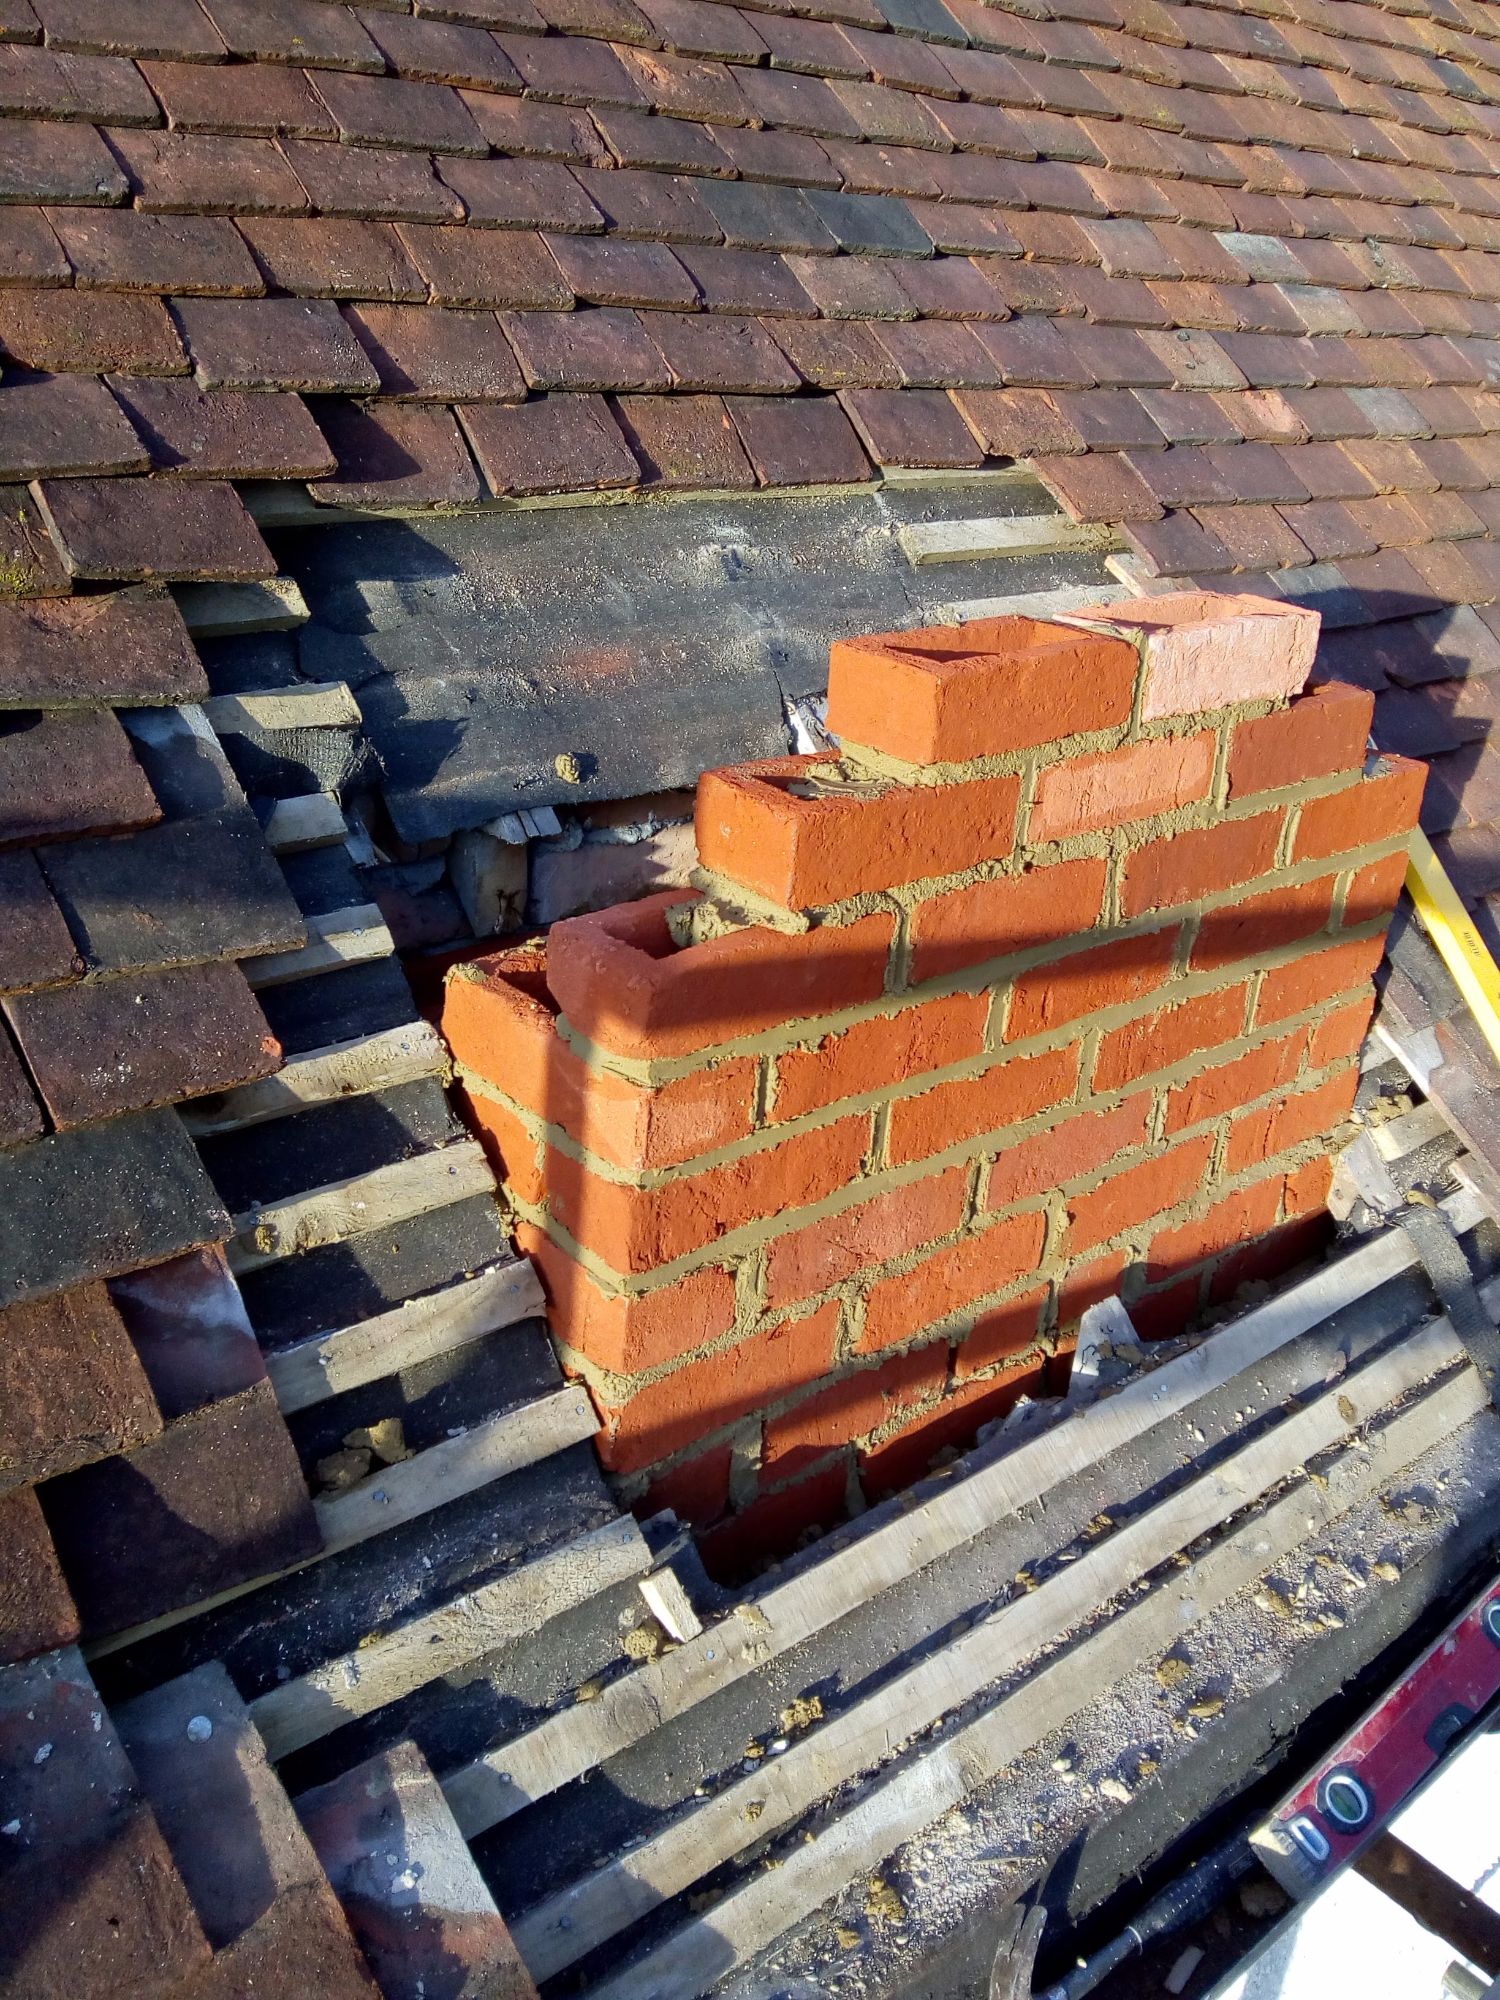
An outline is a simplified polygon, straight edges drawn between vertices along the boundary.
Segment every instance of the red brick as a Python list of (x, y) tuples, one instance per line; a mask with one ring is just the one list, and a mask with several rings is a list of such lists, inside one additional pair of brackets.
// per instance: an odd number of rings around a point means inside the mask
[(1026, 836), (1031, 843), (1060, 840), (1075, 834), (1112, 828), (1135, 819), (1166, 812), (1207, 797), (1212, 780), (1217, 738), (1210, 730), (1188, 737), (1146, 741), (1099, 757), (1071, 759), (1043, 771)]
[(1004, 1416), (1023, 1395), (1038, 1396), (1045, 1392), (1045, 1369), (1029, 1364), (987, 1377), (980, 1377), (956, 1386), (953, 1394), (935, 1409), (925, 1411), (910, 1425), (872, 1450), (859, 1452), (860, 1481), (871, 1501), (922, 1478), (938, 1455), (971, 1448), (981, 1427)]
[(1234, 1298), (1246, 1283), (1262, 1286), (1282, 1280), (1297, 1266), (1322, 1257), (1332, 1232), (1332, 1220), (1320, 1210), (1276, 1227), (1260, 1239), (1226, 1255), (1213, 1272), (1209, 1288), (1210, 1303)]
[(1261, 1236), (1277, 1222), (1283, 1186), (1280, 1177), (1274, 1175), (1215, 1203), (1203, 1216), (1154, 1237), (1150, 1250), (1146, 1276), (1151, 1283), (1166, 1280), (1204, 1261)]
[(1308, 1140), (1333, 1132), (1347, 1117), (1353, 1105), (1359, 1074), (1352, 1067), (1313, 1089), (1285, 1099), (1263, 1111), (1246, 1114), (1232, 1123), (1224, 1170), (1230, 1175)]
[(1030, 949), (1049, 941), (1069, 938), (1096, 925), (1102, 912), (1106, 877), (1106, 862), (1088, 858), (1026, 869), (1018, 873), (981, 880), (919, 902), (910, 917), (914, 980), (922, 981)]
[(1428, 768), (1420, 762), (1394, 757), (1384, 757), (1384, 772), (1347, 790), (1310, 802), (1303, 807), (1294, 845), (1294, 860), (1325, 856), (1409, 833), (1417, 820)]
[(771, 1404), (823, 1378), (831, 1371), (840, 1314), (838, 1302), (831, 1302), (804, 1319), (778, 1321), (714, 1355), (690, 1362), (635, 1391), (621, 1408), (602, 1402), (605, 1427), (598, 1443), (605, 1467), (617, 1472), (637, 1471), (681, 1450), (764, 1405)]
[(993, 1211), (1003, 1209), (1098, 1170), (1114, 1157), (1146, 1141), (1153, 1099), (1151, 1092), (1140, 1092), (1108, 1112), (1089, 1106), (1046, 1131), (1003, 1148), (990, 1171), (984, 1206)]
[(571, 1256), (532, 1224), (522, 1222), (515, 1228), (518, 1247), (536, 1263), (546, 1292), (552, 1329), (559, 1340), (598, 1366), (619, 1374), (639, 1373), (677, 1359), (727, 1333), (735, 1318), (735, 1285), (732, 1273), (718, 1266), (699, 1269), (671, 1284), (636, 1295), (606, 1294)]
[(1165, 1130), (1171, 1133), (1238, 1108), (1290, 1082), (1296, 1075), (1306, 1036), (1302, 1031), (1262, 1045), (1228, 1062), (1203, 1071), (1168, 1093)]
[(1134, 1227), (1186, 1199), (1203, 1185), (1214, 1142), (1206, 1135), (1175, 1146), (1155, 1158), (1110, 1179), (1089, 1194), (1075, 1197), (1068, 1204), (1070, 1223), (1068, 1246), (1071, 1255)]
[(1330, 875), (1302, 885), (1287, 885), (1249, 896), (1241, 901), (1205, 913), (1191, 954), (1191, 971), (1209, 970), (1290, 945), (1325, 927), (1330, 918), (1336, 877)]
[(789, 1137), (781, 1143), (702, 1172), (645, 1189), (602, 1178), (556, 1148), (549, 1151), (546, 1172), (551, 1212), (575, 1240), (620, 1273), (643, 1273), (709, 1244), (722, 1235), (755, 1220), (815, 1203), (851, 1182), (860, 1170), (869, 1142), (869, 1118), (855, 1117)]
[(1175, 1339), (1197, 1318), (1201, 1303), (1201, 1278), (1195, 1276), (1180, 1281), (1160, 1291), (1137, 1300), (1129, 1308), (1133, 1324), (1144, 1341)]
[(541, 953), (524, 948), (458, 967), (448, 980), (442, 1030), (457, 1059), (539, 1117), (557, 1125), (588, 1150), (621, 1167), (642, 1170), (676, 1165), (750, 1134), (754, 1116), (756, 1065), (752, 1059), (733, 1061), (650, 1088), (586, 1064), (555, 1031), (555, 1013), (545, 989)]
[(846, 1511), (847, 1471), (841, 1462), (774, 1493), (764, 1495), (704, 1537), (699, 1549), (712, 1576), (723, 1583), (739, 1584), (763, 1568), (769, 1559), (788, 1554), (814, 1533), (828, 1528), (843, 1518)]
[(1333, 1176), (1333, 1161), (1326, 1156), (1314, 1160), (1286, 1177), (1284, 1187), (1284, 1211), (1288, 1217), (1299, 1217), (1317, 1212), (1325, 1207)]
[(1368, 998), (1360, 998), (1333, 1011), (1311, 1031), (1309, 1042), (1309, 1067), (1315, 1069), (1359, 1053), (1370, 1024), (1373, 1007), (1373, 994)]
[(540, 1141), (513, 1110), (491, 1097), (477, 1092), (462, 1091), (459, 1098), (467, 1121), (476, 1133), (495, 1173), (513, 1199), (536, 1207), (545, 1197), (547, 1182)]
[(981, 862), (1004, 860), (1012, 852), (1020, 784), (1016, 777), (989, 778), (952, 786), (849, 787), (835, 759), (803, 756), (706, 773), (698, 786), (696, 825), (701, 864), (791, 909), (812, 907), (922, 879), (954, 874)]
[[(1039, 1210), (992, 1226), (926, 1258), (912, 1270), (877, 1281), (870, 1288), (864, 1328), (857, 1351), (871, 1352), (924, 1334), (941, 1321), (963, 1313), (977, 1299), (1002, 1289), (1038, 1266), (1045, 1233), (1045, 1218)], [(968, 1314), (976, 1326), (991, 1316)], [(1036, 1307), (1033, 1295), (1031, 1331), (1036, 1332)]]
[(665, 913), (685, 900), (681, 891), (670, 891), (607, 911), (555, 923), (548, 939), (548, 980), (565, 1018), (576, 1031), (617, 1054), (647, 1059), (683, 1055), (796, 1019), (881, 998), (894, 923), (891, 914), (879, 913), (842, 927), (822, 926), (794, 936), (755, 927), (679, 951), (673, 948)]
[(1085, 1311), (1109, 1298), (1118, 1296), (1129, 1260), (1127, 1252), (1119, 1251), (1071, 1267), (1059, 1287), (1057, 1318), (1059, 1326), (1067, 1326), (1077, 1321)]
[(1006, 1031), (1009, 1042), (1051, 1030), (1082, 1016), (1133, 1002), (1160, 987), (1171, 973), (1179, 934), (1174, 926), (1155, 933), (1120, 939), (1110, 944), (1064, 957), (1026, 973), (1015, 982)]
[(1232, 735), (1229, 762), (1230, 797), (1235, 798), (1363, 767), (1375, 697), (1366, 690), (1331, 681), (1294, 700), (1286, 709), (1238, 724)]
[(1080, 732), (1116, 727), (1129, 720), (1136, 675), (1135, 650), (1116, 640), (1094, 638), (1026, 618), (1005, 618), (834, 643), (830, 658), (828, 727), (841, 737), (917, 763), (957, 761), (1023, 749)]
[(1281, 827), (1281, 813), (1274, 812), (1172, 835), (1133, 851), (1127, 856), (1122, 893), (1122, 914), (1130, 919), (1155, 909), (1194, 900), (1265, 873), (1274, 864)]
[(967, 1176), (956, 1167), (853, 1206), (833, 1216), (776, 1238), (766, 1249), (766, 1294), (773, 1308), (789, 1305), (840, 1284), (866, 1267), (897, 1259), (959, 1228), (966, 1204)]
[(1050, 1287), (1042, 1286), (1004, 1305), (996, 1307), (978, 1317), (973, 1328), (957, 1345), (954, 1356), (954, 1378), (961, 1382), (988, 1368), (1025, 1352), (1037, 1340), (1043, 1311), (1050, 1299)]
[[(792, 1119), (850, 1096), (902, 1082), (983, 1053), (990, 998), (984, 994), (956, 994), (858, 1024), (840, 1034), (828, 1036), (810, 1048), (791, 1050), (777, 1057), (775, 1092), (769, 1116), (773, 1123)], [(722, 1078), (723, 1067), (711, 1074)]]
[(717, 1520), (728, 1509), (729, 1479), (733, 1456), (732, 1447), (726, 1444), (714, 1448), (667, 1470), (652, 1481), (636, 1510), (645, 1519), (666, 1509), (691, 1526), (704, 1527)]
[(1140, 645), (1145, 664), (1143, 719), (1188, 714), (1264, 697), (1284, 697), (1301, 691), (1313, 662), (1319, 629), (1317, 615), (1299, 607), (1255, 597), (1189, 593), (1089, 608), (1067, 615), (1067, 621), (1085, 629), (1126, 636)]
[(765, 1426), (762, 1464), (765, 1472), (780, 1477), (805, 1469), (825, 1453), (872, 1432), (946, 1381), (948, 1357), (947, 1343), (940, 1341), (852, 1374), (802, 1401), (785, 1415), (768, 1420)]
[(1404, 848), (1380, 860), (1369, 864), (1353, 873), (1344, 899), (1343, 927), (1357, 926), (1376, 919), (1389, 919), (1399, 899), (1407, 874), (1407, 855)]
[(1383, 939), (1346, 942), (1305, 955), (1265, 975), (1256, 1007), (1256, 1024), (1263, 1025), (1304, 1011), (1337, 994), (1364, 988), (1373, 1004), (1372, 976), (1383, 954)]
[(1142, 1017), (1105, 1034), (1100, 1041), (1094, 1067), (1093, 1088), (1098, 1091), (1109, 1091), (1236, 1037), (1244, 1028), (1248, 988), (1242, 982)]
[(1077, 1085), (1081, 1045), (1073, 1044), (1047, 1053), (1000, 1062), (976, 1077), (939, 1084), (917, 1096), (899, 1100), (891, 1106), (889, 1142), (892, 1164), (924, 1158), (947, 1148), (1018, 1123), (1069, 1098)]

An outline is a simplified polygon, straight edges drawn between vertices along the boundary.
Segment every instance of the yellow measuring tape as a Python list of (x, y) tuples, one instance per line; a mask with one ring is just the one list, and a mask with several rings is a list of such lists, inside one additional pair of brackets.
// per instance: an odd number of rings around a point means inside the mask
[(1453, 977), (1496, 1058), (1500, 1061), (1500, 971), (1424, 833), (1414, 828), (1410, 838), (1406, 886), (1422, 922)]

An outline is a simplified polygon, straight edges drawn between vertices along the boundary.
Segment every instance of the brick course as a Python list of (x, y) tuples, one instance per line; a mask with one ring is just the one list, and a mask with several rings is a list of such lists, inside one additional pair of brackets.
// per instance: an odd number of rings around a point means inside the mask
[(504, 1172), (523, 1247), (537, 1259), (564, 1359), (601, 1407), (603, 1460), (643, 1508), (682, 1502), (712, 1559), (735, 1571), (923, 1468), (1016, 1400), (1061, 1383), (1083, 1308), (1119, 1291), (1147, 1336), (1175, 1332), (1242, 1282), (1310, 1254), (1322, 1227), (1329, 1144), (1350, 1109), (1377, 964), (1425, 774), (1418, 764), (1366, 756), (1370, 696), (1333, 683), (1301, 692), (1312, 652), (1307, 614), (1264, 601), (1197, 596), (1094, 612), (1072, 624), (1012, 619), (850, 641), (833, 649), (829, 717), (843, 750), (709, 774), (698, 791), (698, 885), (556, 924), (545, 941), (454, 968), (443, 1015), (476, 1126)]

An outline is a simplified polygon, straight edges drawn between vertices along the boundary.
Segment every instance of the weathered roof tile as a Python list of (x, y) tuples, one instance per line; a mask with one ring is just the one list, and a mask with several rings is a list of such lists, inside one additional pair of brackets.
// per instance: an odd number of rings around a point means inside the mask
[(246, 218), (239, 227), (272, 287), (306, 298), (422, 299), (429, 287), (392, 223), (328, 217), (263, 217)]
[(962, 467), (982, 464), (984, 454), (952, 401), (941, 391), (916, 389), (895, 391), (856, 388), (844, 391), (842, 400), (867, 450), (878, 465), (926, 467)]
[(111, 204), (124, 200), (129, 190), (125, 175), (98, 133), (88, 125), (17, 117), (0, 120), (0, 200), (44, 203)]
[(116, 56), (66, 53), (54, 50), (0, 42), (0, 113), (87, 121), (94, 124), (153, 124), (159, 119), (155, 102), (133, 62)]
[(601, 396), (589, 394), (557, 394), (510, 406), (489, 403), (459, 406), (458, 415), (491, 492), (498, 497), (626, 487), (639, 483), (640, 470)]
[(1, 387), (6, 422), (0, 429), (0, 478), (11, 481), (66, 474), (91, 475), (146, 471), (151, 463), (145, 449), (101, 383), (91, 377), (16, 373), (7, 375)]
[(321, 0), (200, 0), (226, 45), (235, 54), (267, 61), (369, 72), (384, 71), (384, 60), (350, 8), (324, 5)]
[(459, 506), (481, 498), (479, 483), (453, 414), (447, 409), (414, 402), (363, 405), (337, 400), (320, 410), (321, 427), (338, 460), (335, 474), (311, 488), (315, 501), (357, 508)]
[[(628, 308), (596, 307), (565, 313), (519, 313), (502, 315), (501, 323), (514, 349), (529, 388), (539, 390), (663, 390), (672, 386), (672, 375), (660, 351), (644, 329), (640, 315)], [(666, 315), (650, 314), (653, 321)]]
[(378, 372), (381, 395), (447, 402), (490, 400), (517, 401), (525, 397), (526, 385), (494, 313), (447, 311), (439, 308), (402, 305), (361, 304), (344, 307), (344, 318)]
[(801, 385), (798, 374), (768, 331), (754, 318), (726, 315), (652, 313), (643, 320), (644, 331), (667, 362), (674, 387), (692, 391), (736, 392), (743, 397), (792, 393)]
[(470, 85), (489, 91), (520, 91), (521, 80), (492, 34), (479, 27), (432, 19), (417, 19), (401, 12), (371, 13), (364, 18), (366, 30), (398, 76), (437, 83)]
[(358, 218), (436, 222), (462, 220), (465, 204), (437, 176), (431, 156), (372, 147), (343, 145), (319, 140), (287, 139), (282, 147), (301, 187), (318, 213)]
[[(336, 123), (302, 71), (271, 62), (242, 63), (236, 70), (234, 90), (225, 90), (223, 72), (205, 64), (146, 61), (139, 66), (174, 130), (336, 138)], [(59, 198), (82, 200), (87, 196), (60, 194)]]
[(215, 62), (224, 56), (224, 45), (194, 0), (36, 0), (35, 8), (49, 47), (105, 54), (136, 56), (180, 56)]
[[(312, 392), (366, 393), (379, 387), (377, 372), (331, 302), (284, 299), (225, 301), (191, 299), (178, 302), (175, 311), (201, 387), (258, 390), (274, 388)], [(122, 374), (141, 373), (126, 361), (110, 364)], [(0, 306), (0, 334), (3, 330), (3, 310)]]
[(110, 135), (112, 148), (128, 169), (139, 206), (145, 210), (188, 213), (291, 214), (306, 211), (309, 197), (274, 141), (263, 137), (235, 137), (125, 128)]
[(161, 819), (161, 808), (117, 718), (110, 710), (15, 713), (0, 721), (0, 847), (29, 846), (82, 833), (143, 827)]
[(0, 290), (0, 352), (20, 366), (44, 372), (88, 374), (118, 370), (136, 373), (185, 374), (189, 364), (166, 310), (159, 300), (115, 294), (45, 293)]
[(732, 420), (720, 397), (709, 395), (623, 395), (616, 406), (624, 435), (640, 464), (645, 483), (673, 488), (729, 489), (753, 486), (757, 482)]
[(724, 402), (761, 485), (770, 487), (857, 483), (868, 479), (871, 469), (851, 424), (835, 397), (801, 398), (794, 402), (757, 396), (727, 396)]
[(92, 580), (243, 579), (274, 575), (277, 565), (231, 485), (213, 481), (98, 480), (81, 478), (39, 480), (33, 490), (71, 576)]
[[(531, 231), (496, 231), (402, 223), (396, 226), (407, 251), (422, 275), (430, 299), (438, 305), (560, 309), (568, 307), (574, 293), (540, 235)], [(580, 239), (560, 238), (555, 241), (564, 245)]]
[(460, 196), (470, 224), (489, 224), (509, 228), (539, 229), (567, 233), (594, 233), (604, 228), (604, 218), (567, 167), (559, 162), (491, 158), (483, 161), (449, 157), (439, 164), (445, 182)]
[(135, 209), (84, 207), (48, 209), (47, 217), (74, 268), (77, 285), (113, 290), (248, 297), (264, 290), (264, 281), (234, 224), (224, 217), (183, 214), (154, 214)]
[[(0, 709), (80, 704), (139, 705), (198, 701), (209, 687), (176, 605), (166, 592), (147, 587), (61, 600), (0, 600)], [(9, 515), (14, 503), (6, 500), (3, 511)]]
[(136, 378), (110, 377), (110, 387), (149, 449), (151, 463), (157, 470), (199, 477), (246, 479), (316, 478), (334, 468), (333, 454), (305, 406), (295, 394), (264, 392), (252, 394), (226, 389), (205, 390), (181, 378)]

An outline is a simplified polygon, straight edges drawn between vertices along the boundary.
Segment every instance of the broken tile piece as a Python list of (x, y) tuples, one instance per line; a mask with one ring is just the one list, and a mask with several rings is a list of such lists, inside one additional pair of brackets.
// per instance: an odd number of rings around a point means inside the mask
[(35, 492), (70, 575), (91, 580), (235, 580), (275, 575), (277, 564), (231, 484), (217, 481), (184, 482), (73, 479), (38, 481)]
[(7, 999), (5, 1011), (58, 1131), (130, 1111), (147, 1110), (271, 1075), (280, 1067), (280, 1049), (240, 969), (232, 963), (214, 963), (85, 983)]
[(1059, 614), (1057, 622), (1123, 638), (1137, 646), (1144, 664), (1143, 719), (1155, 719), (1257, 699), (1286, 697), (1302, 691), (1316, 654), (1320, 621), (1316, 612), (1259, 598), (1183, 593)]

